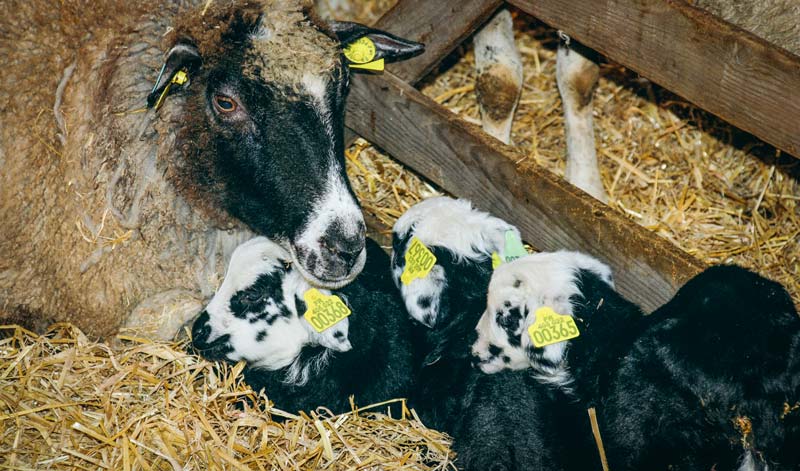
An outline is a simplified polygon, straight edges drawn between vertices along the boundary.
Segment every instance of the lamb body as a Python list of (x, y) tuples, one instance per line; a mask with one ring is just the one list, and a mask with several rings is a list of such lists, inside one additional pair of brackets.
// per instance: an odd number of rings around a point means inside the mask
[[(479, 338), (473, 349), (484, 372), (531, 366), (539, 382), (560, 388), (583, 408), (595, 407), (611, 469), (797, 469), (798, 412), (784, 409), (798, 401), (800, 322), (787, 293), (777, 284), (739, 267), (712, 267), (688, 282), (671, 301), (649, 316), (641, 316), (640, 309), (617, 294), (603, 270), (568, 252), (532, 255), (498, 268), (490, 285), (489, 303), (478, 327)], [(533, 346), (527, 328), (535, 322), (538, 308), (548, 306), (575, 319), (580, 337), (541, 348)], [(492, 300), (509, 300), (509, 278), (522, 280), (513, 296), (517, 301), (510, 306)], [(515, 359), (511, 363), (497, 360), (504, 355)]]
[(277, 407), (291, 411), (308, 410), (322, 405), (337, 413), (350, 410), (349, 396), (353, 395), (357, 404), (365, 405), (410, 395), (415, 376), (415, 334), (389, 277), (389, 258), (374, 241), (367, 239), (367, 262), (363, 271), (351, 284), (332, 292), (350, 307), (352, 314), (319, 335), (302, 317), (307, 308), (302, 296), (311, 287), (294, 268), (284, 266), (290, 259), (289, 254), (272, 242), (262, 239), (244, 245), (235, 253), (222, 287), (193, 326), (193, 345), (202, 355), (211, 360), (246, 361), (245, 381), (256, 390), (263, 389)]
[[(505, 259), (507, 232), (519, 239), (519, 231), (504, 221), (473, 209), (468, 201), (434, 197), (410, 208), (396, 223), (393, 232), (393, 275), (410, 315), (426, 327), (425, 357), (411, 401), (425, 424), (452, 434), (457, 467), (466, 470), (515, 470), (558, 469), (571, 463), (577, 468), (593, 459), (595, 455), (590, 453), (576, 453), (575, 449), (590, 448), (588, 428), (575, 439), (570, 424), (578, 428), (589, 426), (582, 419), (586, 412), (575, 407), (562, 391), (539, 384), (530, 371), (506, 371), (496, 375), (487, 375), (474, 368), (470, 347), (477, 337), (475, 327), (486, 305), (487, 288), (492, 271), (492, 253)], [(436, 256), (436, 262), (427, 276), (405, 283), (401, 280), (406, 264), (405, 255), (413, 238), (420, 241)]]

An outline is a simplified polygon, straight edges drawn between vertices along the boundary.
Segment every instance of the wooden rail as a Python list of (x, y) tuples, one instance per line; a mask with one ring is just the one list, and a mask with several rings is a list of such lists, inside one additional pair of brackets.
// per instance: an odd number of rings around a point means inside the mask
[(568, 34), (587, 46), (696, 104), (702, 108), (796, 157), (800, 157), (800, 58), (687, 3), (678, 0), (509, 0), (511, 4)]
[(522, 157), (514, 149), (499, 142), (423, 95), (407, 83), (387, 72), (382, 76), (361, 76), (353, 82), (347, 109), (347, 125), (365, 138), (454, 195), (471, 199), (477, 206), (511, 222), (519, 227), (525, 240), (541, 250), (573, 249), (591, 253), (609, 264), (614, 270), (618, 288), (626, 296), (646, 309), (654, 309), (673, 296), (676, 288), (702, 268), (699, 262), (651, 232), (633, 223), (543, 168), (521, 173), (513, 163)]

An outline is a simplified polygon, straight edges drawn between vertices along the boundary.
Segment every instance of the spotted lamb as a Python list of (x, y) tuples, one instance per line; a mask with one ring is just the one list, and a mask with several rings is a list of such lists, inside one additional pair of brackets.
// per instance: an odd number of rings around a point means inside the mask
[[(349, 396), (353, 395), (358, 404), (364, 405), (409, 395), (415, 374), (414, 346), (411, 325), (389, 276), (389, 258), (376, 243), (368, 238), (365, 270), (350, 284), (333, 292), (352, 313), (319, 334), (304, 317), (307, 307), (305, 296), (312, 287), (295, 267), (288, 251), (266, 238), (257, 238), (242, 245), (235, 251), (222, 286), (192, 327), (193, 347), (209, 360), (244, 361), (248, 364), (244, 371), (245, 381), (256, 390), (264, 389), (270, 399), (281, 409), (295, 411), (324, 406), (335, 412), (344, 412), (350, 409)], [(324, 296), (332, 292), (320, 289)]]
[[(411, 317), (426, 326), (425, 357), (411, 401), (426, 425), (445, 431), (454, 437), (453, 447), (457, 454), (456, 464), (463, 470), (515, 470), (558, 469), (564, 462), (580, 468), (587, 454), (573, 453), (576, 447), (589, 447), (589, 442), (577, 443), (568, 436), (549, 432), (566, 423), (584, 426), (583, 411), (575, 407), (562, 391), (540, 385), (529, 370), (507, 371), (491, 376), (473, 367), (470, 348), (477, 336), (475, 327), (486, 306), (486, 296), (494, 259), (506, 260), (513, 251), (506, 240), (519, 241), (519, 231), (506, 222), (474, 209), (468, 201), (436, 198), (421, 202), (407, 211), (394, 226), (393, 276)], [(436, 258), (427, 275), (410, 280), (405, 275), (408, 261), (420, 243)]]
[[(595, 408), (610, 469), (627, 470), (698, 470), (702, 469), (777, 470), (798, 469), (800, 433), (800, 321), (789, 296), (780, 285), (737, 266), (713, 266), (689, 281), (672, 300), (648, 316), (642, 316), (638, 307), (621, 297), (613, 288), (607, 266), (582, 254), (562, 252), (528, 256), (498, 268), (491, 281), (488, 306), (478, 326), (478, 339), (473, 349), (482, 370), (489, 373), (530, 367), (539, 382), (562, 391), (584, 409)], [(574, 320), (580, 336), (542, 347), (533, 344), (537, 317), (546, 318), (546, 308)]]

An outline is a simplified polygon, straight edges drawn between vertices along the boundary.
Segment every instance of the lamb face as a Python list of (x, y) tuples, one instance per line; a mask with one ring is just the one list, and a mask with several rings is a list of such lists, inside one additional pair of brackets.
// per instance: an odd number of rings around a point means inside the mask
[(448, 274), (442, 257), (437, 257), (437, 262), (427, 276), (405, 283), (401, 279), (406, 266), (406, 254), (414, 237), (436, 254), (446, 252), (454, 267), (446, 267), (456, 270), (462, 269), (457, 265), (477, 264), (489, 261), (493, 253), (498, 253), (501, 257), (505, 255), (505, 234), (510, 231), (519, 240), (519, 230), (502, 220), (474, 209), (469, 201), (438, 197), (419, 202), (400, 217), (393, 228), (392, 272), (395, 283), (400, 290), (408, 311), (412, 318), (429, 327), (435, 326), (440, 320), (442, 309), (442, 295), (448, 287), (448, 276), (453, 277), (452, 273)]
[[(167, 55), (159, 80), (147, 100), (152, 105), (162, 102), (175, 75), (187, 71), (190, 80), (184, 91), (183, 122), (177, 138), (184, 158), (172, 178), (190, 201), (214, 214), (232, 215), (258, 233), (282, 242), (299, 270), (317, 286), (336, 287), (346, 284), (362, 270), (365, 262), (365, 223), (345, 173), (343, 131), (345, 100), (349, 85), (349, 68), (340, 48), (363, 37), (372, 36), (380, 58), (395, 59), (421, 51), (421, 45), (352, 23), (319, 25), (312, 23), (301, 1), (293, 0), (269, 0), (247, 3), (214, 2), (203, 15), (193, 12), (177, 22), (172, 36), (174, 45)], [(220, 34), (207, 33), (215, 24)]]
[(490, 282), (486, 309), (477, 326), (478, 338), (472, 349), (473, 355), (477, 357), (479, 368), (486, 373), (494, 373), (503, 369), (523, 369), (531, 366), (539, 372), (545, 380), (549, 379), (556, 383), (564, 383), (569, 381), (565, 362), (568, 340), (537, 348), (533, 344), (527, 329), (536, 321), (537, 309), (548, 307), (559, 314), (573, 316), (572, 298), (581, 294), (581, 288), (577, 282), (577, 275), (582, 269), (592, 272), (612, 286), (611, 269), (597, 260), (581, 253), (561, 251), (561, 252), (533, 254), (500, 266), (495, 271)]
[(310, 286), (297, 271), (287, 267), (291, 260), (287, 251), (265, 238), (259, 237), (247, 242), (236, 249), (233, 255), (223, 284), (193, 327), (193, 345), (205, 357), (213, 360), (246, 361), (249, 366), (271, 370), (279, 369), (292, 363), (305, 345), (319, 345), (339, 351), (346, 351), (351, 348), (347, 335), (349, 320), (345, 319), (321, 333), (317, 333), (302, 316), (305, 311), (305, 306), (301, 299)]

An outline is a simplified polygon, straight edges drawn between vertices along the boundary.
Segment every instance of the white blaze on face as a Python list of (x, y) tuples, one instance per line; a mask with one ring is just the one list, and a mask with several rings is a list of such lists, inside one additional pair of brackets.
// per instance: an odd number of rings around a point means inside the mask
[(505, 368), (522, 369), (532, 365), (541, 375), (541, 380), (562, 384), (568, 383), (570, 379), (564, 363), (568, 341), (544, 346), (539, 357), (546, 360), (547, 364), (539, 363), (536, 357), (529, 355), (533, 348), (528, 329), (536, 320), (536, 311), (543, 307), (549, 307), (559, 314), (573, 316), (573, 308), (570, 298), (581, 293), (576, 281), (578, 270), (587, 270), (595, 273), (612, 286), (610, 268), (592, 257), (576, 252), (559, 251), (561, 252), (532, 254), (501, 266), (496, 269), (490, 282), (486, 309), (477, 326), (478, 339), (471, 350), (480, 360), (479, 366), (485, 373), (493, 373)]
[[(415, 205), (399, 218), (393, 229), (395, 238), (402, 237), (410, 240), (412, 236), (417, 238), (428, 247), (440, 247), (451, 252), (457, 257), (464, 259), (489, 258), (494, 251), (504, 256), (505, 233), (510, 230), (520, 237), (517, 229), (504, 221), (488, 214), (474, 209), (469, 201), (461, 199), (457, 200), (447, 197), (437, 197), (425, 200)], [(393, 278), (400, 290), (408, 312), (416, 320), (429, 327), (433, 327), (437, 321), (442, 295), (447, 286), (446, 274), (441, 266), (435, 265), (425, 278), (416, 279), (406, 286), (400, 280), (404, 267), (400, 265), (405, 254), (393, 254)]]
[[(231, 309), (231, 301), (236, 294), (252, 286), (262, 275), (275, 273), (283, 268), (283, 263), (291, 258), (283, 248), (263, 237), (257, 237), (239, 246), (233, 253), (224, 281), (206, 309), (209, 315), (210, 334), (207, 341), (211, 342), (227, 334), (232, 351), (226, 355), (228, 359), (234, 361), (245, 360), (249, 365), (273, 370), (289, 365), (308, 341), (308, 334), (293, 311), (294, 299), (290, 300), (291, 304), (286, 304), (283, 292), (292, 290), (284, 283), (276, 293), (262, 293), (266, 297), (264, 311), (272, 323), (263, 318), (252, 322), (253, 314), (244, 317), (234, 315)], [(290, 309), (292, 315), (286, 316), (281, 314), (283, 306)]]
[[(352, 195), (337, 170), (332, 170), (329, 174), (324, 194), (313, 204), (313, 210), (306, 225), (302, 229), (300, 237), (295, 240), (290, 249), (294, 259), (298, 262), (296, 266), (302, 273), (309, 280), (315, 285), (333, 289), (346, 285), (361, 272), (366, 260), (366, 253), (363, 249), (346, 277), (333, 280), (325, 273), (327, 268), (336, 261), (331, 259), (330, 254), (322, 250), (321, 244), (331, 226), (335, 225), (336, 232), (340, 237), (347, 238), (363, 237), (364, 220), (361, 211)], [(298, 251), (295, 247), (301, 247), (306, 251), (305, 258), (309, 257), (308, 253), (314, 253), (317, 261), (314, 271), (304, 264), (305, 260), (298, 258)], [(334, 169), (338, 168), (339, 163), (331, 162)]]
[[(364, 222), (363, 215), (348, 185), (342, 164), (335, 157), (335, 136), (327, 96), (327, 86), (329, 78), (327, 75), (304, 74), (302, 84), (309, 102), (317, 114), (324, 129), (330, 145), (327, 150), (325, 185), (323, 192), (317, 200), (312, 202), (312, 211), (305, 226), (300, 230), (300, 236), (293, 240), (290, 250), (299, 270), (315, 285), (333, 289), (349, 283), (363, 268), (366, 258), (363, 250), (346, 275), (338, 273), (332, 276), (329, 272), (345, 262), (335, 259), (337, 239), (352, 241), (359, 238), (363, 239)], [(310, 258), (315, 260), (314, 266), (309, 265)], [(322, 247), (326, 243), (335, 247)], [(335, 229), (331, 235), (331, 228)]]

